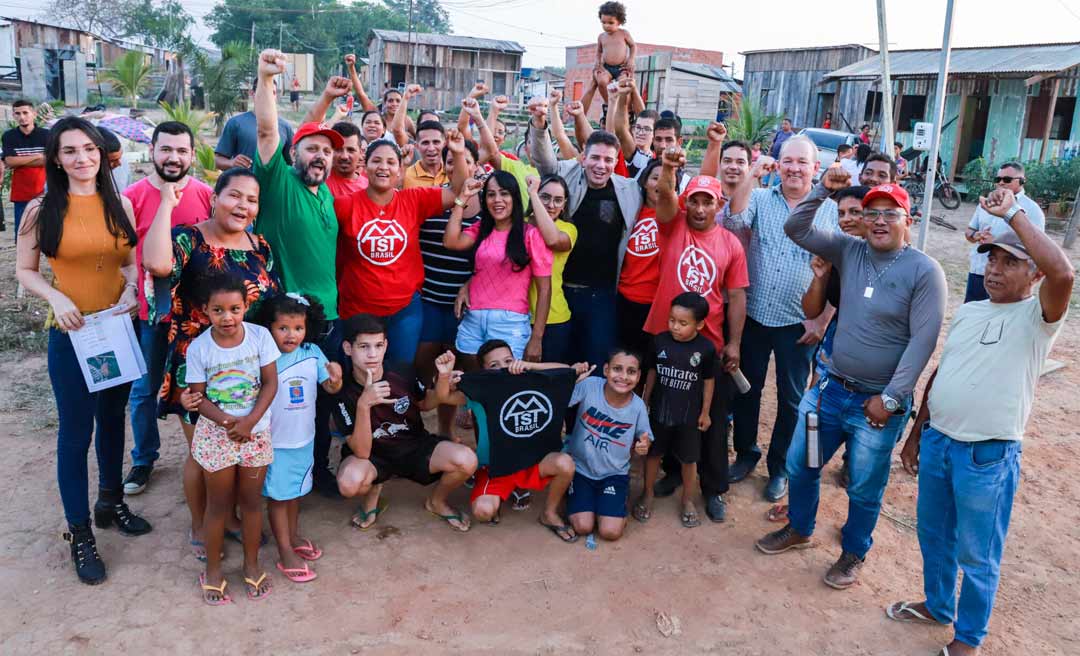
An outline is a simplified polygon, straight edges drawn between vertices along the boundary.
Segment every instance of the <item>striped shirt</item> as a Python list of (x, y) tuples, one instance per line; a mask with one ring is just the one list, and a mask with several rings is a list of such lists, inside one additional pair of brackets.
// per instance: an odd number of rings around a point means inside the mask
[[(461, 287), (468, 282), (474, 270), (473, 251), (454, 251), (446, 248), (443, 244), (443, 238), (448, 223), (451, 209), (443, 214), (428, 218), (420, 227), (419, 245), (423, 261), (425, 278), (421, 291), (422, 300), (441, 305), (452, 306)], [(479, 215), (462, 218), (462, 229), (466, 228), (479, 220)]]
[[(737, 214), (724, 216), (724, 226), (733, 232), (746, 247), (750, 284), (747, 290), (747, 313), (749, 317), (767, 327), (780, 327), (800, 323), (806, 318), (801, 305), (802, 298), (812, 282), (813, 275), (810, 265), (811, 254), (796, 244), (785, 235), (784, 226), (791, 210), (781, 191), (781, 185), (764, 189), (754, 189), (747, 208)], [(837, 204), (830, 199), (824, 202), (818, 210), (814, 220), (815, 228), (838, 230)]]

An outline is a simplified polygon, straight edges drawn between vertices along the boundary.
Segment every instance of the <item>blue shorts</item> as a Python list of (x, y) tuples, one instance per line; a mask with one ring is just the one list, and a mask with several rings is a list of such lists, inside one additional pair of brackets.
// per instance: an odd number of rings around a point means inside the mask
[(614, 517), (621, 518), (626, 516), (629, 487), (629, 475), (615, 475), (597, 481), (576, 472), (567, 493), (566, 512), (571, 516), (578, 513), (591, 512), (598, 516)]
[(312, 474), (314, 461), (313, 443), (302, 447), (292, 448), (273, 448), (274, 459), (267, 470), (262, 495), (277, 501), (286, 501), (305, 496), (312, 488)]
[(454, 313), (454, 306), (434, 303), (427, 300), (422, 300), (423, 316), (423, 325), (421, 331), (420, 343), (434, 343), (442, 345), (454, 345), (458, 328), (458, 320)]
[(510, 347), (515, 358), (523, 359), (525, 348), (531, 335), (531, 327), (529, 315), (503, 310), (469, 310), (459, 324), (455, 346), (458, 351), (463, 354), (475, 355), (485, 342), (492, 339), (503, 339)]

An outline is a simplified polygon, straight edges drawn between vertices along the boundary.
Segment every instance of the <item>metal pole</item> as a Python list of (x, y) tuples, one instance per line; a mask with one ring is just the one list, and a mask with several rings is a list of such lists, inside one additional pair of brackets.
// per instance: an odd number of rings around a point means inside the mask
[(885, 0), (877, 0), (877, 13), (881, 62), (882, 68), (882, 81), (881, 85), (882, 97), (881, 140), (880, 150), (892, 157), (892, 145), (894, 141), (892, 84), (890, 72), (886, 19)]
[(415, 48), (413, 44), (413, 31), (414, 27), (413, 20), (413, 0), (410, 0), (409, 7), (408, 29), (409, 31), (409, 60), (406, 65), (405, 83), (406, 85), (410, 84), (412, 79), (410, 75), (412, 66), (414, 62)]
[(941, 128), (944, 112), (951, 47), (954, 8), (956, 0), (947, 0), (940, 64), (936, 88), (932, 139), (923, 194), (922, 220), (916, 245), (919, 250), (925, 250), (929, 227), (941, 138)]

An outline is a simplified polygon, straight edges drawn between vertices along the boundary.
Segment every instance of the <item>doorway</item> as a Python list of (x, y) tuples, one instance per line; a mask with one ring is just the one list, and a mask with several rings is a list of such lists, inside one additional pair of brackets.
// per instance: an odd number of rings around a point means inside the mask
[[(813, 127), (823, 127), (826, 115), (832, 113), (834, 104), (835, 93), (819, 93), (817, 96), (817, 102), (815, 111), (815, 115)], [(838, 129), (835, 118), (830, 126), (833, 129)]]
[(990, 105), (990, 97), (982, 96), (965, 96), (963, 100), (963, 106), (961, 110), (961, 129), (957, 146), (957, 155), (953, 164), (953, 170), (952, 174), (954, 178), (963, 170), (967, 163), (981, 157), (984, 149)]

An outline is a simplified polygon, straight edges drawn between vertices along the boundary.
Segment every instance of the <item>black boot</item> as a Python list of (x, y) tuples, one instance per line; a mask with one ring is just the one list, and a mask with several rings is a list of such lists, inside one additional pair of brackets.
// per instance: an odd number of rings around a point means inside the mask
[(101, 489), (99, 493), (99, 498), (94, 508), (94, 524), (100, 528), (109, 528), (115, 523), (121, 534), (128, 536), (136, 536), (148, 533), (152, 530), (152, 526), (144, 519), (134, 514), (123, 501), (123, 493)]
[(70, 543), (71, 557), (80, 581), (89, 585), (96, 585), (104, 582), (107, 576), (105, 565), (98, 555), (95, 540), (89, 523), (79, 526), (69, 524), (69, 532), (63, 533), (63, 539)]

